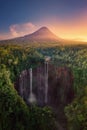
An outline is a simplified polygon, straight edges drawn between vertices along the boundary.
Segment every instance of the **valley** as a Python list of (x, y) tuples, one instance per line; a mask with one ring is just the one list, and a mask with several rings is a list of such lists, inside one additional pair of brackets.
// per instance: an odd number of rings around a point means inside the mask
[[(12, 40), (0, 41), (0, 115), (1, 120), (0, 125), (0, 130), (58, 130), (86, 130), (87, 126), (87, 96), (87, 45), (76, 44), (72, 44), (66, 45), (59, 37), (55, 42), (55, 37), (45, 26), (38, 31), (28, 36), (24, 36), (23, 38), (13, 39)], [(32, 37), (32, 41), (30, 41), (30, 37)]]

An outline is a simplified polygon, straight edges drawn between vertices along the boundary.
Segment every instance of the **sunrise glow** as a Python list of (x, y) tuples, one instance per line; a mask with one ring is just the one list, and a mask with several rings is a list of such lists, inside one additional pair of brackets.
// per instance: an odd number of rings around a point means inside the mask
[[(25, 13), (21, 10), (20, 14), (18, 13), (20, 12), (15, 11), (15, 13), (11, 15), (12, 18), (9, 17), (9, 10), (8, 10), (7, 14), (9, 21), (5, 22), (6, 20), (4, 22), (3, 16), (2, 19), (0, 27), (0, 40), (8, 39), (12, 38), (19, 37), (29, 34), (30, 34), (38, 29), (43, 26), (47, 26), (51, 31), (57, 35), (57, 36), (62, 38), (65, 39), (80, 41), (87, 41), (87, 10), (85, 2), (79, 1), (79, 5), (78, 2), (78, 0), (77, 1), (74, 5), (75, 0), (72, 3), (68, 1), (68, 2), (65, 3), (64, 1), (62, 2), (53, 2), (51, 1), (49, 6), (49, 2), (43, 2), (43, 4), (40, 2), (38, 6), (36, 2), (36, 6), (34, 9), (32, 1), (31, 3), (31, 7), (29, 2), (27, 5), (24, 1), (25, 7), (23, 6), (23, 10), (26, 8), (29, 9), (27, 6), (28, 5), (30, 6), (30, 11), (31, 9), (32, 13), (31, 15), (30, 12), (26, 12), (25, 10)], [(39, 11), (39, 7), (44, 7), (42, 5), (46, 6), (45, 7), (45, 9), (43, 8), (41, 8), (41, 11)], [(16, 16), (17, 18), (13, 20), (13, 16)], [(27, 19), (26, 21), (24, 18), (24, 17)], [(18, 6), (17, 9), (19, 9)], [(16, 22), (19, 21), (21, 22)], [(35, 10), (36, 8), (36, 12)], [(20, 15), (16, 15), (18, 14)], [(5, 27), (6, 25), (6, 29)]]

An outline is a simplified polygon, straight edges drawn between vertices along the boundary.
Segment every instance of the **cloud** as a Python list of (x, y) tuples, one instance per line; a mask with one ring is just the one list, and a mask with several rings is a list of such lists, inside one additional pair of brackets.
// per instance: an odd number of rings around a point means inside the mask
[(21, 24), (14, 24), (9, 26), (9, 31), (6, 33), (0, 33), (0, 40), (13, 38), (23, 36), (31, 33), (34, 32), (37, 28), (33, 23), (29, 22)]
[(29, 22), (28, 23), (20, 24), (15, 24), (10, 26), (9, 29), (10, 27), (10, 32), (13, 37), (17, 37), (25, 35), (31, 33), (35, 30), (36, 26), (33, 24)]
[(6, 39), (18, 37), (23, 36), (27, 34), (29, 34), (33, 32), (39, 28), (44, 25), (48, 27), (50, 27), (48, 28), (58, 36), (65, 39), (75, 39), (80, 40), (78, 39), (85, 41), (83, 40), (87, 41), (87, 9), (84, 9), (79, 12), (77, 12), (77, 13), (67, 17), (64, 17), (62, 20), (61, 18), (56, 16), (52, 17), (49, 17), (44, 19), (44, 18), (40, 20), (37, 22), (37, 26), (36, 27), (33, 23), (29, 22), (21, 24), (14, 24), (9, 26), (9, 31), (6, 33), (0, 33), (0, 39)]

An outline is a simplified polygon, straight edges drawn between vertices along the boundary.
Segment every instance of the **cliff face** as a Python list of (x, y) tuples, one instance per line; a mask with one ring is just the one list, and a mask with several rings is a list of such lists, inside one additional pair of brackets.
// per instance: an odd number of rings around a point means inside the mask
[[(65, 67), (55, 67), (54, 65), (48, 64), (44, 64), (32, 70), (32, 75), (30, 70), (26, 70), (22, 71), (21, 75), (20, 76), (16, 82), (15, 85), (15, 87), (19, 94), (25, 101), (26, 103), (30, 105), (32, 102), (37, 104), (38, 106), (42, 106), (41, 107), (46, 105), (51, 107), (55, 113), (56, 115), (57, 122), (62, 126), (63, 130), (66, 130), (66, 118), (64, 114), (64, 107), (72, 101), (74, 97), (73, 82), (73, 76), (72, 72), (69, 68)], [(57, 129), (61, 130), (60, 128)], [(32, 82), (32, 83), (29, 82), (33, 81)], [(32, 77), (32, 81), (31, 79)]]
[(62, 105), (66, 105), (71, 102), (74, 96), (73, 85), (73, 77), (72, 73), (70, 69), (66, 67), (58, 67), (50, 66), (49, 69), (49, 82), (48, 80), (49, 84), (49, 93), (48, 91), (49, 103), (48, 101), (49, 105), (50, 105), (57, 108), (58, 106), (62, 104)]
[[(48, 77), (46, 80), (46, 75), (45, 66), (44, 64), (41, 66), (37, 67), (37, 68), (32, 70), (32, 93), (34, 94), (36, 99), (36, 103), (41, 106), (48, 105), (56, 108), (59, 107), (60, 104), (65, 105), (66, 105), (71, 102), (74, 96), (73, 85), (73, 77), (72, 73), (70, 69), (66, 67), (56, 67), (52, 65), (49, 64), (48, 67)], [(28, 70), (24, 70), (21, 74), (16, 83), (15, 82), (15, 87), (20, 95), (22, 96), (27, 103), (29, 103), (30, 87), (30, 71)], [(47, 98), (46, 100), (44, 99)], [(46, 85), (47, 83), (47, 87)]]

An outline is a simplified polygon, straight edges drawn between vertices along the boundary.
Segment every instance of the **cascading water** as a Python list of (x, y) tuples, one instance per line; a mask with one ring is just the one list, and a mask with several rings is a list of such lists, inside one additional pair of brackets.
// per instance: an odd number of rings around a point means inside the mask
[(36, 101), (35, 95), (33, 94), (32, 87), (32, 68), (29, 69), (30, 77), (30, 92), (29, 99), (28, 100), (30, 104), (37, 102)]
[(32, 68), (30, 68), (30, 94), (32, 94)]
[(49, 62), (45, 61), (45, 101), (46, 105), (48, 101), (48, 63)]
[[(47, 104), (48, 102), (48, 65), (50, 58), (51, 57), (46, 56), (45, 58), (44, 69), (43, 69), (39, 66), (37, 69), (37, 73), (35, 76), (35, 72), (33, 76), (32, 69), (31, 67), (29, 70), (26, 70), (22, 71), (21, 75), (20, 76), (19, 83), (20, 81), (20, 94), (21, 96), (27, 103), (32, 104), (37, 102), (38, 105), (42, 105), (43, 107), (44, 103)], [(33, 87), (35, 88), (32, 88)]]
[(20, 94), (23, 99), (24, 97), (24, 70), (20, 76), (20, 80), (19, 78), (20, 82), (19, 80), (20, 86)]

